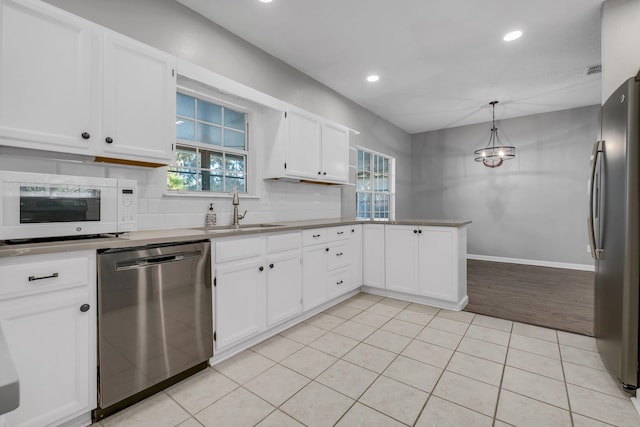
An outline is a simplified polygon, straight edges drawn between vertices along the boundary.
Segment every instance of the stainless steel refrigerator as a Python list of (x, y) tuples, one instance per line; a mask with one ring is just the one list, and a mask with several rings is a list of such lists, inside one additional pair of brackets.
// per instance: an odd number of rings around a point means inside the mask
[(594, 145), (591, 163), (589, 230), (590, 245), (595, 264), (595, 305), (594, 330), (598, 348), (602, 360), (609, 371), (620, 383), (625, 390), (632, 392), (638, 387), (638, 357), (640, 260), (640, 73), (634, 78), (630, 78), (611, 95), (602, 107), (601, 120), (601, 140)]

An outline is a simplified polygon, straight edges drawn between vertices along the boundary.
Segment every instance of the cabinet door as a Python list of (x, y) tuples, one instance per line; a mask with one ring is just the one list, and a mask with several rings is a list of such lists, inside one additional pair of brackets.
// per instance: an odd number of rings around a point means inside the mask
[(418, 292), (418, 257), (419, 235), (417, 226), (407, 226), (385, 225), (386, 261), (386, 288), (403, 292), (414, 293)]
[(248, 261), (218, 265), (216, 271), (215, 303), (216, 301), (215, 314), (216, 348), (219, 350), (265, 330), (266, 326), (266, 271), (263, 258), (255, 258)]
[(175, 144), (175, 110), (176, 98), (175, 57), (117, 34), (109, 32), (104, 35), (104, 132), (98, 148), (100, 155), (104, 157), (165, 164), (173, 163), (173, 144)]
[(363, 284), (372, 287), (385, 288), (385, 225), (367, 224), (363, 226)]
[(294, 109), (287, 111), (287, 139), (285, 155), (286, 167), (286, 175), (303, 178), (308, 178), (316, 180), (322, 178), (322, 174), (320, 162), (320, 124), (318, 120)]
[(349, 241), (351, 258), (350, 275), (350, 288), (353, 289), (361, 286), (363, 281), (363, 271), (362, 258), (363, 254), (362, 239), (362, 225), (356, 225), (351, 227), (349, 231), (350, 237)]
[(348, 180), (349, 140), (348, 135), (348, 130), (329, 123), (323, 123), (321, 135), (322, 155), (322, 179), (345, 182), (349, 181)]
[[(54, 292), (43, 295), (10, 300), (0, 303), (0, 321), (20, 382), (20, 407), (5, 415), (7, 426), (32, 426), (57, 425), (64, 420), (88, 412), (96, 406), (95, 319), (95, 304), (89, 300), (87, 288), (82, 291), (72, 291)], [(88, 302), (91, 306), (89, 311), (83, 312), (79, 308)]]
[(268, 271), (267, 280), (267, 323), (269, 327), (281, 321), (294, 316), (300, 313), (302, 308), (302, 290), (301, 255), (300, 250), (276, 256), (267, 256)]
[(305, 311), (318, 305), (321, 304), (327, 300), (327, 278), (328, 274), (327, 263), (327, 251), (328, 247), (324, 245), (318, 245), (309, 247), (303, 249), (303, 308)]
[[(1, 0), (0, 8), (0, 144), (28, 148), (84, 154), (88, 153), (91, 144), (98, 135), (97, 120), (99, 104), (99, 88), (95, 86), (98, 74), (99, 59), (96, 51), (97, 39), (85, 21), (42, 2)], [(82, 137), (84, 132), (87, 139)]]
[(440, 228), (423, 228), (419, 238), (419, 251), (420, 277), (419, 290), (421, 294), (431, 297), (451, 301), (458, 302), (458, 295), (459, 287), (457, 277), (458, 261), (457, 238), (456, 229)]

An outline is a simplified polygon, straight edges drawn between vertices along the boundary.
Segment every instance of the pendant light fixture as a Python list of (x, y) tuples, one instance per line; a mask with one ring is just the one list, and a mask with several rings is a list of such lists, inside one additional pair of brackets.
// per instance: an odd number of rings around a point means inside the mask
[(515, 158), (515, 146), (506, 146), (501, 143), (498, 134), (498, 129), (495, 123), (495, 106), (499, 101), (493, 101), (489, 103), (492, 107), (492, 126), (489, 140), (486, 147), (474, 151), (475, 158), (473, 159), (477, 162), (482, 162), (486, 167), (495, 168), (501, 166), (505, 160), (509, 160)]

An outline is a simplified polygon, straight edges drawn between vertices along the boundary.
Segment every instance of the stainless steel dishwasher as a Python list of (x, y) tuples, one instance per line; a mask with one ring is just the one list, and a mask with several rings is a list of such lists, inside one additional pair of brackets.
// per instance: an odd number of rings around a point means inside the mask
[(132, 248), (103, 250), (98, 252), (98, 406), (93, 415), (94, 420), (99, 420), (156, 392), (206, 367), (213, 354), (210, 241), (189, 243), (154, 245)]

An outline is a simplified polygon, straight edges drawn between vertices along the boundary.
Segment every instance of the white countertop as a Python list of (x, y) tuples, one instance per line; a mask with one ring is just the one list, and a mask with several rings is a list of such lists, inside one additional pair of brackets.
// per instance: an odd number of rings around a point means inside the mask
[(249, 228), (260, 224), (242, 224), (242, 227), (248, 227), (248, 229), (240, 231), (230, 229), (226, 226), (220, 226), (207, 229), (203, 227), (144, 230), (127, 233), (120, 236), (113, 236), (68, 240), (64, 240), (30, 243), (12, 243), (0, 242), (0, 258), (82, 250), (93, 250), (142, 246), (152, 244), (205, 240), (213, 238), (262, 233), (266, 233), (335, 226), (373, 223), (382, 225), (389, 224), (421, 226), (462, 227), (472, 222), (468, 220), (437, 220), (425, 219), (386, 221), (359, 221), (352, 219), (335, 218), (329, 219), (269, 223), (276, 226), (258, 229)]

